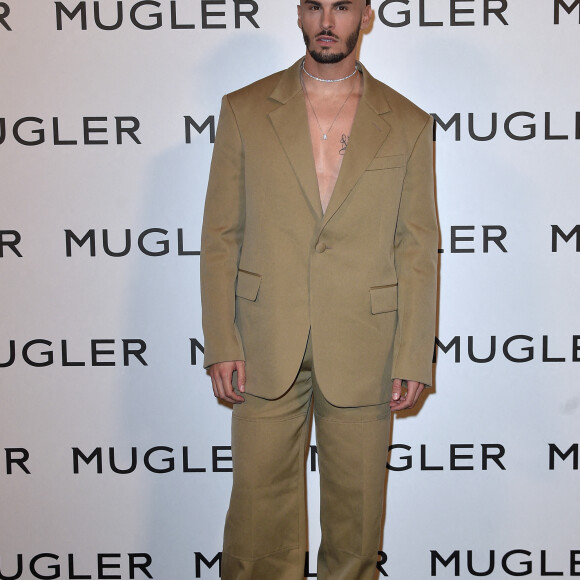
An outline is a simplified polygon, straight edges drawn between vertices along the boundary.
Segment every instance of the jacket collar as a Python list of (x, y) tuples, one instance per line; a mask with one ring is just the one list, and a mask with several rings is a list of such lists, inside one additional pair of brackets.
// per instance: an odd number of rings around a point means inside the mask
[[(278, 83), (270, 95), (270, 98), (279, 102), (285, 104), (299, 93), (302, 93), (302, 88), (300, 80), (300, 73), (301, 65), (304, 59), (302, 57), (290, 67), (282, 72), (282, 75)], [(362, 100), (365, 100), (371, 109), (378, 114), (383, 114), (390, 111), (390, 106), (378, 82), (358, 60), (357, 65), (362, 72), (364, 81)]]

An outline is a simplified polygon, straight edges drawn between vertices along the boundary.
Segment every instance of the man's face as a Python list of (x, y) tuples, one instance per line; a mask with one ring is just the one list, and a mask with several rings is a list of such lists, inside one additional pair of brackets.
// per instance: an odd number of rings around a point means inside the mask
[(357, 44), (360, 31), (366, 28), (370, 22), (371, 8), (367, 6), (365, 0), (301, 0), (298, 10), (298, 24), (302, 31), (307, 50), (314, 60), (320, 63), (336, 63), (341, 61), (353, 52)]

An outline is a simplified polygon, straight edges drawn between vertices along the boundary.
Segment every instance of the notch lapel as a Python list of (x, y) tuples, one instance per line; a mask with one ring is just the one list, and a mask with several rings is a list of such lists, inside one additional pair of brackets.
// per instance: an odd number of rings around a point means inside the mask
[(336, 184), (323, 219), (322, 228), (327, 223), (345, 201), (387, 137), (391, 129), (390, 125), (385, 121), (382, 115), (390, 110), (388, 102), (377, 81), (359, 64), (363, 70), (364, 86), (363, 93), (353, 123), (346, 151)]
[(278, 84), (269, 97), (283, 104), (269, 113), (269, 118), (299, 182), (303, 192), (316, 215), (321, 219), (322, 213), (318, 184), (309, 130), (307, 113), (299, 75), (301, 59), (291, 67), (284, 72)]

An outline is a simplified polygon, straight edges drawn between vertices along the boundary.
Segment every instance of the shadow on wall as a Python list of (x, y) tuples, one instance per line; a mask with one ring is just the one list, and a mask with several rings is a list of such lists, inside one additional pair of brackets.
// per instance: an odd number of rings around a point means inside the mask
[[(197, 364), (192, 366), (190, 339), (196, 339), (203, 344), (199, 291), (199, 255), (178, 255), (177, 230), (182, 229), (182, 249), (187, 252), (199, 252), (203, 208), (212, 149), (209, 126), (200, 133), (191, 129), (191, 143), (182, 142), (159, 153), (149, 169), (143, 194), (141, 222), (142, 230), (161, 227), (169, 233), (156, 239), (169, 239), (169, 255), (143, 258), (136, 267), (126, 305), (128, 330), (147, 341), (147, 371), (127, 373), (123, 383), (122, 416), (124, 436), (128, 446), (137, 446), (140, 463), (145, 451), (156, 446), (169, 446), (174, 452), (162, 451), (151, 457), (157, 468), (168, 468), (162, 458), (175, 457), (174, 471), (162, 474), (142, 473), (146, 489), (138, 506), (149, 553), (158, 555), (156, 573), (175, 580), (185, 580), (194, 576), (196, 550), (211, 560), (221, 549), (223, 523), (231, 486), (229, 450), (212, 448), (230, 446), (229, 409), (217, 404), (212, 392), (209, 379), (202, 367), (202, 354), (197, 350)], [(276, 70), (275, 65), (260, 56), (273, 53), (274, 47), (264, 45), (265, 36), (245, 35), (228, 40), (207, 59), (193, 64), (185, 74), (191, 75), (190, 111), (178, 112), (184, 115), (205, 114), (194, 120), (200, 125), (208, 115), (213, 115), (217, 127), (221, 95)], [(206, 471), (184, 473), (183, 446), (188, 447), (187, 468)]]

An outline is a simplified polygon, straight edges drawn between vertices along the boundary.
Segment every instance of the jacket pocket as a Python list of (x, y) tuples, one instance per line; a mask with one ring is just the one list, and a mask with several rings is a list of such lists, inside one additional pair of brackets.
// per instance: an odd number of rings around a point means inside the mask
[(398, 287), (396, 283), (391, 285), (379, 286), (370, 288), (371, 310), (372, 314), (376, 314), (389, 312), (397, 310), (398, 304), (398, 299), (397, 295)]
[(261, 275), (240, 269), (239, 268), (238, 273), (236, 289), (236, 296), (252, 301), (256, 301), (261, 282)]
[(401, 167), (405, 167), (406, 163), (407, 157), (406, 155), (393, 155), (395, 156), (378, 157), (374, 158), (371, 162), (367, 167), (367, 170), (376, 170), (394, 168)]

